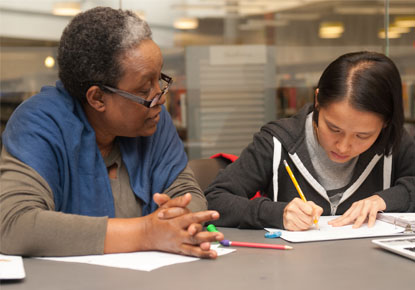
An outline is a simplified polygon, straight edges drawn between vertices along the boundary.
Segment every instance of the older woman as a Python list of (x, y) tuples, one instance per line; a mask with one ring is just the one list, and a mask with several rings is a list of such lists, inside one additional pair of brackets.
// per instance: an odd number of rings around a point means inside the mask
[(223, 239), (223, 234), (202, 232), (202, 223), (220, 217), (216, 211), (207, 211), (206, 201), (189, 168), (183, 146), (164, 106), (165, 94), (173, 79), (161, 72), (163, 63), (160, 48), (151, 40), (151, 32), (147, 24), (131, 12), (98, 7), (77, 15), (63, 32), (58, 50), (59, 78), (56, 87), (44, 87), (41, 91), (18, 107), (10, 119), (3, 135), (4, 147), (1, 156), (1, 242), (0, 251), (7, 254), (52, 256), (95, 254), (147, 250), (158, 250), (197, 256), (215, 258), (217, 253), (210, 249), (209, 242)]

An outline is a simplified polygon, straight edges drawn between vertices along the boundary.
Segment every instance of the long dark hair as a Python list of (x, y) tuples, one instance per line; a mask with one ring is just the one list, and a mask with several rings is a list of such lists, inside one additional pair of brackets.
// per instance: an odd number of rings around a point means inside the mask
[(314, 109), (313, 120), (318, 127), (318, 112), (320, 107), (326, 107), (333, 102), (337, 102), (347, 99), (351, 105), (357, 110), (376, 113), (383, 119), (385, 126), (374, 144), (377, 152), (389, 155), (398, 149), (403, 132), (403, 126), (404, 120), (402, 94), (402, 84), (400, 75), (397, 68), (390, 58), (380, 53), (363, 51), (345, 54), (341, 56), (331, 63), (324, 71), (318, 83), (318, 93), (315, 99), (319, 105), (314, 104)]

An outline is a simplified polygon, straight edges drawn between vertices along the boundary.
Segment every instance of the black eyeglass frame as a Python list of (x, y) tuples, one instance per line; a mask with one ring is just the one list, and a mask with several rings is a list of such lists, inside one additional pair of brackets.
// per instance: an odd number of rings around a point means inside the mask
[(108, 86), (104, 85), (100, 85), (98, 86), (102, 88), (126, 98), (142, 105), (148, 108), (154, 107), (158, 102), (162, 96), (168, 92), (169, 88), (173, 82), (173, 78), (161, 72), (160, 79), (168, 83), (162, 88), (160, 93), (156, 94), (156, 96), (151, 100), (147, 100), (143, 98), (122, 90)]

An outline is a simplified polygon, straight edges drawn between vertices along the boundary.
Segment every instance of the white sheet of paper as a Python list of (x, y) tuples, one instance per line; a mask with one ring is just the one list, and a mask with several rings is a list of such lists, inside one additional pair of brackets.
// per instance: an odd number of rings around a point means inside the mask
[[(199, 258), (167, 253), (155, 251), (150, 251), (146, 252), (125, 253), (117, 254), (93, 255), (83, 256), (61, 257), (54, 257), (38, 258), (63, 262), (74, 262), (113, 267), (133, 269), (133, 270), (150, 271), (165, 266), (199, 260)], [(222, 247), (218, 244), (212, 244), (211, 248), (217, 251), (219, 256), (227, 254), (236, 251), (233, 249), (227, 249)]]
[(270, 232), (277, 231), (281, 231), (281, 238), (290, 242), (305, 242), (329, 240), (347, 239), (368, 237), (385, 236), (398, 234), (403, 232), (404, 228), (378, 220), (376, 220), (375, 225), (370, 228), (365, 223), (359, 228), (353, 229), (351, 225), (340, 227), (334, 227), (328, 224), (329, 221), (339, 216), (320, 216), (319, 223), (320, 230), (316, 229), (314, 226), (306, 231), (289, 231), (271, 228), (266, 228), (264, 229)]
[(25, 272), (23, 263), (22, 258), (21, 256), (17, 256), (5, 255), (0, 254), (0, 279), (21, 279), (25, 278)]

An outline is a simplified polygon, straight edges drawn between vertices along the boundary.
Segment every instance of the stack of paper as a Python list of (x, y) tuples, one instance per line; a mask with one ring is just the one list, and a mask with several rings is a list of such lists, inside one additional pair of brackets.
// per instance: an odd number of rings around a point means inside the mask
[(18, 256), (2, 255), (0, 253), (0, 279), (23, 279), (25, 276), (25, 272), (23, 264), (22, 257)]

